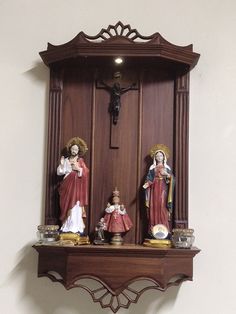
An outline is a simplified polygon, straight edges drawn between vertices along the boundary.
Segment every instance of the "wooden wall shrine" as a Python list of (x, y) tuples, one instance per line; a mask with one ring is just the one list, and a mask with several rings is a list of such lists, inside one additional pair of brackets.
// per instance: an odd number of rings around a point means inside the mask
[[(134, 228), (125, 235), (125, 242), (130, 245), (119, 248), (105, 247), (101, 248), (89, 246), (76, 248), (55, 248), (35, 246), (39, 253), (39, 276), (47, 276), (51, 278), (50, 271), (56, 271), (61, 277), (60, 281), (69, 289), (74, 286), (77, 279), (84, 277), (93, 278), (100, 282), (111, 295), (110, 306), (115, 313), (120, 307), (128, 307), (130, 303), (136, 302), (142, 292), (138, 292), (134, 301), (128, 301), (126, 306), (118, 298), (135, 278), (147, 278), (156, 284), (156, 289), (164, 290), (170, 285), (177, 284), (182, 281), (192, 279), (192, 260), (198, 249), (180, 251), (176, 249), (160, 250), (141, 247), (146, 231), (146, 222), (144, 200), (144, 194), (142, 187), (147, 171), (152, 162), (148, 152), (155, 143), (162, 143), (168, 146), (172, 152), (168, 164), (172, 167), (176, 180), (174, 204), (173, 227), (188, 227), (188, 128), (189, 100), (189, 72), (196, 64), (200, 55), (193, 52), (192, 45), (182, 47), (171, 44), (158, 33), (148, 36), (143, 36), (129, 26), (120, 22), (103, 30), (97, 36), (89, 36), (81, 32), (71, 41), (63, 45), (55, 46), (48, 44), (48, 49), (40, 54), (44, 62), (50, 69), (50, 89), (46, 196), (45, 213), (45, 224), (58, 224), (59, 210), (57, 189), (59, 181), (56, 172), (62, 149), (70, 138), (78, 135), (87, 142), (89, 150), (84, 159), (90, 170), (90, 201), (87, 211), (87, 223), (86, 232), (92, 237), (96, 223), (104, 213), (104, 209), (115, 186), (120, 190), (121, 198), (134, 224)], [(101, 80), (111, 86), (115, 83), (114, 75), (117, 71), (121, 73), (120, 83), (123, 88), (136, 83), (135, 87), (121, 96), (121, 107), (118, 123), (112, 125), (109, 111), (110, 93), (99, 85)], [(126, 268), (127, 258), (137, 269), (131, 275), (121, 270)], [(109, 306), (95, 296), (94, 292), (89, 291), (95, 301), (100, 302), (103, 307)], [(114, 57), (123, 57), (124, 61), (121, 65), (114, 64)], [(103, 271), (113, 258), (113, 267), (109, 266), (108, 277)], [(104, 265), (99, 267), (94, 261), (95, 256)], [(175, 274), (181, 276), (175, 281), (169, 281)], [(82, 262), (83, 258), (90, 264), (89, 268)], [(70, 274), (65, 272), (70, 264)], [(114, 297), (119, 305), (114, 307)], [(119, 280), (115, 274), (119, 270)]]

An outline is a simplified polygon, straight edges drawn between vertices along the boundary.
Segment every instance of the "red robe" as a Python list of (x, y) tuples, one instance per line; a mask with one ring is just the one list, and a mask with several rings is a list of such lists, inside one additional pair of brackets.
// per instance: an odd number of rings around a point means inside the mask
[(78, 176), (78, 172), (73, 170), (65, 177), (61, 183), (59, 188), (60, 202), (60, 207), (61, 211), (60, 216), (60, 220), (63, 222), (67, 217), (68, 211), (74, 207), (79, 200), (81, 208), (82, 207), (88, 204), (88, 175), (89, 171), (85, 164), (83, 159), (79, 158), (77, 162), (79, 168), (80, 166), (83, 170), (81, 178)]
[(154, 225), (158, 224), (162, 224), (166, 226), (170, 231), (169, 224), (169, 215), (168, 200), (169, 186), (169, 182), (167, 182), (166, 177), (161, 174), (161, 170), (165, 167), (161, 165), (154, 168), (154, 169), (150, 170), (147, 178), (147, 182), (149, 186), (146, 191), (147, 201), (147, 207), (149, 207), (148, 215), (149, 221), (149, 228), (151, 229)]
[(124, 214), (120, 214), (119, 211), (119, 210), (123, 211), (120, 209), (120, 205), (117, 206), (117, 210), (116, 208), (115, 210), (115, 205), (111, 205), (110, 208), (114, 209), (111, 213), (107, 212), (106, 213), (104, 217), (104, 221), (106, 225), (106, 229), (108, 232), (115, 233), (120, 233), (127, 232), (133, 225), (131, 220), (125, 210), (124, 208)]

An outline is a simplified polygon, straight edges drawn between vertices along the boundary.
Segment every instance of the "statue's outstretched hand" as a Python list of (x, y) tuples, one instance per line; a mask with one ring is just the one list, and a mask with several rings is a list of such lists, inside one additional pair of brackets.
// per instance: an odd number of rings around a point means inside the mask
[(65, 161), (65, 157), (63, 156), (61, 156), (60, 163), (62, 165), (64, 165)]

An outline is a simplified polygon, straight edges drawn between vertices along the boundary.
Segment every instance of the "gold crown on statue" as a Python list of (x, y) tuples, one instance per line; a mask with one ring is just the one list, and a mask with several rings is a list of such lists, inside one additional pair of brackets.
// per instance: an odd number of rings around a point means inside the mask
[(113, 192), (113, 197), (119, 197), (120, 196), (120, 192), (118, 190), (116, 186), (115, 189)]
[(155, 144), (150, 150), (150, 156), (153, 158), (155, 155), (157, 151), (161, 151), (164, 152), (165, 155), (167, 159), (168, 159), (170, 155), (170, 151), (168, 147), (166, 145), (162, 144)]
[(88, 151), (88, 148), (86, 142), (82, 139), (78, 137), (74, 137), (72, 138), (67, 142), (66, 147), (66, 148), (69, 153), (70, 148), (74, 145), (77, 145), (79, 148), (79, 155), (82, 156)]

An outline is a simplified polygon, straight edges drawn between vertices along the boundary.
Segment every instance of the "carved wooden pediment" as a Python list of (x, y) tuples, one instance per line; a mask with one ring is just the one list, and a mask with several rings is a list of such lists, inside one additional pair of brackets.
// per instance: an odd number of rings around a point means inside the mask
[(166, 40), (158, 33), (148, 36), (143, 36), (129, 25), (125, 25), (121, 21), (114, 25), (110, 25), (105, 29), (103, 28), (96, 36), (90, 36), (82, 32), (81, 32), (69, 42), (61, 45), (53, 45), (48, 42), (48, 50), (39, 53), (46, 65), (50, 65), (56, 62), (60, 62), (78, 57), (124, 56), (145, 58), (153, 57), (157, 57), (172, 61), (178, 62), (193, 69), (199, 58), (199, 54), (193, 52), (192, 45), (184, 46), (178, 46), (171, 43)]

